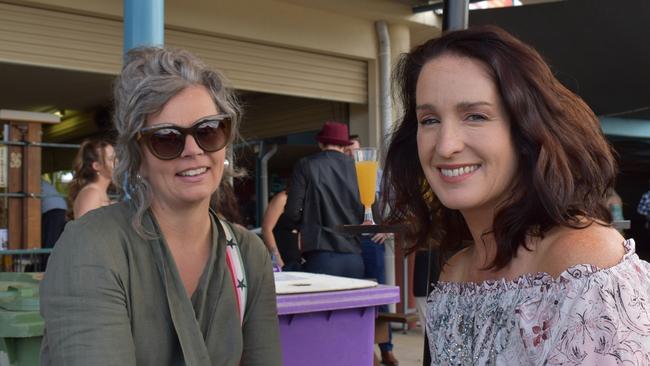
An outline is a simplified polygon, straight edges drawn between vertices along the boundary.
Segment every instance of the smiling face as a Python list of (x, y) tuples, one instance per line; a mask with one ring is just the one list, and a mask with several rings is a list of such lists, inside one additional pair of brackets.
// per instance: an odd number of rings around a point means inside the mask
[(510, 123), (495, 84), (485, 66), (481, 63), (470, 58), (451, 55), (443, 55), (426, 63), (421, 70), (416, 87), (416, 97), (418, 128), (417, 133), (418, 154), (423, 171), (433, 191), (445, 207), (459, 210), (465, 214), (474, 211), (490, 213), (507, 195), (513, 181), (518, 160), (510, 131)]
[[(188, 135), (185, 139), (185, 145), (182, 153), (178, 158), (170, 160), (161, 160), (154, 156), (148, 148), (142, 145), (143, 162), (139, 173), (149, 181), (153, 191), (152, 208), (181, 208), (189, 205), (204, 204), (207, 208), (212, 193), (218, 188), (223, 173), (226, 148), (210, 153), (203, 151), (192, 136)], [(168, 101), (160, 112), (147, 118), (146, 127), (169, 123), (184, 127), (190, 127), (198, 120), (204, 117), (219, 114), (218, 110), (208, 91), (202, 86), (190, 86), (180, 92)]]

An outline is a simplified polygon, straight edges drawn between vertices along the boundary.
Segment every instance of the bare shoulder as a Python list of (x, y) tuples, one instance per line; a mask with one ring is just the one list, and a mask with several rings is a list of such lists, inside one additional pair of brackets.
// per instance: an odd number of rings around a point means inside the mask
[(596, 223), (592, 224), (584, 229), (560, 228), (554, 229), (542, 242), (539, 261), (539, 270), (550, 274), (555, 277), (559, 276), (563, 271), (575, 265), (584, 264), (594, 265), (600, 268), (608, 268), (614, 266), (620, 262), (625, 253), (623, 244), (625, 240), (619, 232), (613, 228)]
[(102, 192), (101, 188), (100, 188), (96, 185), (91, 183), (86, 185), (80, 189), (78, 195), (82, 195), (82, 194), (86, 195), (91, 194), (97, 194)]
[(455, 254), (448, 260), (444, 263), (443, 267), (439, 276), (439, 281), (448, 282), (461, 282), (463, 273), (462, 274), (462, 270), (465, 266), (464, 265), (467, 261), (469, 250), (469, 246), (459, 251)]
[(274, 201), (274, 203), (283, 208), (286, 204), (288, 195), (287, 196), (287, 192), (283, 190), (275, 194), (271, 201)]
[(76, 200), (80, 200), (84, 201), (86, 200), (94, 202), (99, 202), (100, 207), (106, 203), (103, 201), (108, 201), (108, 198), (106, 190), (102, 188), (95, 184), (92, 183), (85, 186), (79, 191), (77, 195)]
[(277, 193), (271, 200), (268, 205), (264, 216), (264, 220), (268, 221), (268, 224), (272, 226), (271, 229), (275, 226), (280, 216), (283, 212), (287, 202), (286, 198), (286, 194), (282, 195), (283, 194)]
[(97, 207), (101, 206), (102, 195), (105, 194), (99, 189), (95, 186), (91, 185), (87, 185), (80, 190), (77, 195), (74, 203), (75, 207), (78, 206), (86, 206)]

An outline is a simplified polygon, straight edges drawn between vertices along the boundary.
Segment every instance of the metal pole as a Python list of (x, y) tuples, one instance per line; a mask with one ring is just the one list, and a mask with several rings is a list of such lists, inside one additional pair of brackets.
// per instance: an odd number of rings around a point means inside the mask
[[(8, 190), (8, 178), (9, 156), (9, 149), (4, 146), (0, 146), (1, 153), (4, 155), (3, 163), (0, 167), (2, 176), (4, 177), (4, 186), (0, 190)], [(7, 231), (4, 239), (7, 240), (8, 230), (8, 215), (3, 213), (0, 223), (0, 228), (3, 228)], [(6, 122), (3, 126), (3, 137), (2, 142), (5, 143), (9, 141), (9, 134), (10, 124)], [(8, 197), (4, 197), (2, 201), (2, 208), (5, 213), (7, 213), (9, 208), (8, 204), (9, 202)], [(0, 241), (0, 248), (3, 244)], [(2, 265), (0, 262), (0, 269)], [(8, 241), (6, 243), (8, 246)]]
[(81, 146), (78, 144), (52, 143), (42, 142), (18, 141), (12, 141), (6, 140), (4, 141), (0, 141), (0, 145), (15, 146), (25, 146), (30, 147), (28, 146), (40, 147), (63, 148), (70, 148), (77, 149)]
[(390, 52), (391, 47), (387, 23), (384, 21), (378, 21), (375, 23), (379, 44), (379, 52), (378, 57), (379, 65), (379, 85), (380, 121), (380, 151), (383, 158), (387, 150), (388, 138), (388, 134), (391, 128), (392, 110), (390, 91), (391, 59)]
[[(390, 38), (387, 23), (384, 21), (377, 21), (375, 24), (379, 45), (378, 63), (379, 75), (379, 88), (380, 128), (380, 140), (381, 162), (387, 151), (389, 134), (391, 128), (392, 112), (392, 107), (390, 91), (391, 59)], [(384, 259), (385, 267), (385, 276), (387, 285), (395, 285), (395, 271), (394, 240), (390, 239), (384, 242), (385, 248), (385, 255)], [(396, 312), (396, 304), (389, 304), (389, 312)]]
[(66, 198), (66, 196), (58, 194), (54, 194), (44, 195), (40, 193), (26, 192), (0, 192), (0, 197), (19, 198), (36, 198), (40, 199), (42, 198), (57, 197)]
[(262, 218), (264, 214), (268, 205), (269, 191), (268, 163), (271, 157), (276, 153), (278, 149), (278, 145), (274, 144), (269, 151), (262, 156), (261, 161), (260, 173), (261, 183), (261, 187), (260, 194)]
[[(409, 310), (408, 303), (409, 296), (408, 282), (409, 276), (408, 257), (403, 250), (404, 255), (403, 258), (403, 271), (402, 276), (403, 280), (402, 293), (402, 303), (403, 311), (404, 315), (408, 314), (408, 308)], [(408, 329), (408, 324), (406, 321), (403, 325), (403, 330), (405, 333)]]
[(124, 51), (125, 55), (130, 49), (140, 46), (163, 46), (164, 42), (164, 0), (124, 0)]
[(262, 210), (262, 192), (262, 177), (261, 179), (262, 171), (262, 160), (264, 148), (265, 145), (263, 140), (257, 143), (257, 147), (255, 149), (257, 156), (255, 160), (255, 182), (256, 202), (255, 227), (261, 227), (264, 212)]
[(443, 31), (449, 31), (467, 29), (468, 25), (469, 0), (444, 0), (443, 7)]

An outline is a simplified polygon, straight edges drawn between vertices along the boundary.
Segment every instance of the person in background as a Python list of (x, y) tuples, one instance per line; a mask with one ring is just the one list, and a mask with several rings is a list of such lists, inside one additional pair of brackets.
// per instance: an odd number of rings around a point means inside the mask
[(70, 209), (68, 213), (68, 219), (77, 219), (86, 213), (97, 208), (110, 204), (111, 202), (107, 192), (112, 182), (112, 177), (115, 160), (115, 152), (112, 144), (105, 140), (101, 139), (87, 139), (81, 145), (79, 151), (74, 161), (73, 170), (73, 180), (70, 182), (68, 190), (68, 200)]
[(355, 235), (339, 231), (340, 225), (357, 225), (362, 224), (364, 209), (360, 199), (354, 160), (344, 154), (344, 148), (350, 144), (347, 125), (339, 122), (326, 122), (316, 137), (322, 151), (299, 160), (294, 169), (288, 194), (285, 212), (289, 219), (300, 228), (303, 255), (306, 261), (303, 268), (308, 272), (319, 273), (356, 278), (364, 278), (364, 267), (359, 240)]
[(486, 26), (444, 33), (440, 38), (429, 40), (402, 57), (394, 74), (404, 111), (392, 137), (384, 168), (385, 196), (390, 207), (389, 223), (405, 223), (411, 249), (439, 243), (441, 255), (460, 250), (445, 262), (439, 280), (429, 296), (426, 323), (432, 365), (456, 364), (469, 365), (644, 365), (650, 362), (650, 265), (637, 257), (634, 240), (625, 240), (612, 225), (611, 215), (604, 203), (607, 190), (613, 186), (617, 172), (615, 160), (596, 116), (583, 100), (561, 85), (538, 52), (498, 27)]
[[(642, 194), (636, 210), (642, 217), (639, 223), (643, 228), (639, 230), (634, 230), (639, 237), (635, 238), (639, 240), (638, 253), (641, 258), (649, 260), (650, 256), (650, 190)], [(647, 184), (650, 188), (650, 179)], [(632, 224), (635, 225), (637, 221), (633, 221)], [(636, 229), (634, 226), (632, 229)]]
[(348, 140), (352, 143), (344, 148), (345, 154), (353, 158), (353, 155), (352, 151), (361, 148), (360, 139), (358, 135), (350, 135)]
[[(621, 197), (617, 193), (613, 187), (607, 191), (606, 200), (606, 204), (614, 221), (620, 221), (624, 220), (623, 211), (623, 205)], [(625, 235), (624, 229), (618, 229), (621, 234)]]
[[(650, 190), (645, 193), (642, 196), (637, 207), (637, 212), (641, 215), (643, 215), (646, 220), (645, 227), (646, 229), (650, 229)], [(650, 182), (649, 180), (649, 184), (650, 186)]]
[(245, 226), (250, 230), (254, 229), (259, 226), (258, 222), (257, 213), (258, 208), (257, 205), (257, 195), (254, 191), (250, 193), (247, 200), (244, 197), (244, 202), (242, 206), (243, 209)]
[[(380, 284), (386, 284), (385, 257), (385, 253), (386, 249), (384, 243), (389, 235), (385, 233), (377, 233), (373, 235), (361, 235), (360, 238), (362, 250), (362, 255), (364, 263), (364, 278), (368, 278), (376, 280)], [(392, 334), (392, 330), (390, 326), (388, 328), (388, 342), (379, 344), (382, 365), (391, 366), (397, 366), (399, 363), (395, 356), (393, 351)], [(358, 135), (350, 135), (350, 141), (353, 143), (345, 148), (345, 154), (353, 158), (353, 151), (361, 147), (360, 140)], [(379, 214), (380, 200), (376, 199), (373, 205), (374, 217), (377, 224), (381, 224), (382, 215)], [(377, 175), (377, 183), (376, 194), (378, 198), (380, 194), (380, 186), (382, 171), (378, 168)], [(388, 305), (383, 305), (378, 307), (380, 312), (388, 312)]]
[(610, 188), (607, 192), (606, 204), (610, 211), (613, 220), (617, 221), (624, 220), (623, 211), (623, 205), (621, 197), (617, 193), (614, 188)]
[(132, 49), (127, 53), (122, 71), (115, 84), (115, 105), (114, 122), (118, 134), (116, 179), (131, 199), (95, 210), (68, 224), (52, 254), (40, 288), (40, 310), (45, 322), (41, 351), (41, 365), (177, 365), (282, 366), (278, 318), (271, 258), (258, 236), (220, 218), (210, 207), (211, 196), (218, 189), (224, 174), (225, 152), (238, 134), (240, 109), (224, 78), (187, 51), (151, 47)]
[(63, 231), (66, 223), (66, 216), (68, 208), (65, 200), (53, 185), (41, 178), (41, 207), (42, 219), (41, 224), (42, 248), (52, 248)]
[(299, 244), (299, 240), (298, 227), (288, 217), (284, 212), (287, 200), (287, 194), (290, 184), (288, 183), (285, 189), (275, 194), (268, 204), (262, 223), (262, 238), (269, 251), (274, 257), (278, 266), (284, 271), (301, 271), (301, 256)]

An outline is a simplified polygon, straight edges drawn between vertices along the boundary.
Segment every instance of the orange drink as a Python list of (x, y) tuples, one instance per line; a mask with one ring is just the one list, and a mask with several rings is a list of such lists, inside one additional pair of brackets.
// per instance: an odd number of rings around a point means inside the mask
[(375, 202), (376, 182), (378, 166), (378, 161), (357, 161), (355, 164), (359, 189), (361, 201), (365, 207), (369, 207)]
[(376, 148), (361, 148), (353, 150), (353, 156), (355, 161), (355, 165), (361, 202), (365, 207), (363, 224), (374, 224), (371, 207), (375, 200), (377, 173), (378, 169), (377, 150)]

